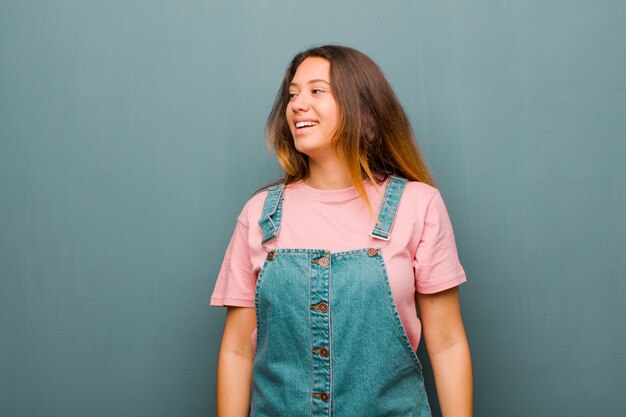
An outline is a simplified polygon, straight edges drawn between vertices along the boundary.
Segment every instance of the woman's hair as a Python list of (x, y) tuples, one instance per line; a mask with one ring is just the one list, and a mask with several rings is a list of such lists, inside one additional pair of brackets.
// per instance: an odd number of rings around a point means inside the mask
[(339, 115), (337, 128), (331, 142), (335, 151), (340, 150), (352, 181), (371, 214), (376, 218), (362, 182), (367, 177), (377, 188), (377, 181), (382, 181), (392, 174), (400, 175), (410, 180), (418, 181), (434, 186), (434, 182), (420, 152), (408, 118), (379, 66), (364, 54), (352, 48), (338, 45), (325, 45), (300, 52), (293, 58), (286, 71), (267, 121), (265, 133), (269, 148), (273, 147), (285, 174), (283, 178), (258, 190), (280, 183), (287, 185), (309, 177), (308, 156), (297, 150), (286, 118), (286, 109), (290, 100), (289, 86), (300, 64), (308, 57), (320, 57), (330, 61), (330, 79), (331, 89), (338, 106)]

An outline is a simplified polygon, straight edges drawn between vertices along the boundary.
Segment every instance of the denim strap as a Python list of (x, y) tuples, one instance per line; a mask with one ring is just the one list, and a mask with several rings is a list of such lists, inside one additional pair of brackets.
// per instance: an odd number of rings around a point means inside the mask
[(391, 175), (381, 202), (378, 215), (379, 221), (370, 234), (372, 237), (384, 240), (389, 240), (390, 232), (394, 221), (397, 208), (405, 186), (407, 182), (407, 179), (396, 175)]
[(258, 223), (262, 230), (263, 234), (262, 243), (264, 243), (276, 237), (277, 237), (280, 227), (281, 221), (284, 184), (281, 183), (267, 188), (268, 194), (265, 200), (262, 214)]

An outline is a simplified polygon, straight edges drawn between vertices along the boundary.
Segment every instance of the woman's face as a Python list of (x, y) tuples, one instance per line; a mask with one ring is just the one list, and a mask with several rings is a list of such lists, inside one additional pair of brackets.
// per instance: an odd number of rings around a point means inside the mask
[(330, 86), (330, 61), (320, 57), (308, 57), (299, 65), (293, 78), (289, 90), (290, 100), (286, 109), (286, 118), (294, 140), (295, 148), (299, 151), (313, 158), (320, 158), (332, 151), (331, 140), (337, 127), (339, 117), (337, 104)]

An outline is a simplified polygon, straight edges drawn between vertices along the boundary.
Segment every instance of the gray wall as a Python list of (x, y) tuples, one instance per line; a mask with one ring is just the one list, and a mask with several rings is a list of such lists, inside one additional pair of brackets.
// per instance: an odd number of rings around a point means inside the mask
[(626, 335), (624, 321), (626, 232), (626, 144), (626, 3), (616, 0), (327, 2), (231, 1), (1, 1), (0, 9), (0, 417), (214, 416), (215, 367), (225, 311), (206, 306), (238, 211), (256, 188), (280, 176), (280, 168), (263, 143), (263, 125), (289, 57), (306, 47), (333, 41), (361, 49), (381, 65), (406, 108), (449, 209), (469, 282), (462, 287), (462, 305), (474, 360), (477, 416), (619, 416), (626, 407)]

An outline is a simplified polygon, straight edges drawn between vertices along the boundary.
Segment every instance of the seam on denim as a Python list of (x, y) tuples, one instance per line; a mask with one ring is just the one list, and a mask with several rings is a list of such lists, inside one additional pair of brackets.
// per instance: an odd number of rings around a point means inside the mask
[(359, 248), (336, 252), (332, 252), (327, 249), (309, 248), (277, 248), (273, 249), (276, 253), (291, 254), (304, 254), (308, 253), (313, 254), (322, 254), (331, 255), (334, 257), (341, 257), (352, 256), (367, 252), (369, 248), (375, 247), (379, 249), (382, 247), (378, 245), (376, 246), (370, 246), (362, 248)]
[[(271, 224), (274, 230), (273, 237), (276, 240), (278, 240), (280, 228), (282, 220), (282, 207), (284, 187), (281, 186), (279, 191), (273, 203), (274, 207), (273, 208), (267, 217)], [(272, 218), (277, 215), (277, 223), (275, 223)]]
[(278, 238), (278, 230), (275, 224), (270, 216), (268, 216), (268, 219), (273, 229), (272, 237), (276, 239)]
[(377, 216), (378, 214), (378, 222), (376, 223), (380, 223), (380, 215), (382, 211), (383, 206), (387, 204), (387, 198), (391, 184), (393, 183), (394, 176), (390, 175), (386, 185), (385, 188), (381, 201), (380, 200)]
[(386, 199), (389, 187), (392, 181), (392, 176), (390, 175), (385, 186), (385, 188), (378, 207), (377, 214), (377, 221), (374, 227), (370, 233), (372, 233), (377, 229), (377, 225), (380, 223), (381, 219), (380, 217), (382, 212), (382, 208), (386, 201)]
[(281, 187), (274, 190), (273, 191), (278, 191), (277, 193), (273, 192), (272, 195), (273, 200), (270, 202), (272, 203), (270, 207), (271, 209), (268, 213), (269, 216), (273, 215), (276, 211), (277, 209), (282, 196), (283, 188)]
[[(260, 317), (259, 311), (258, 290), (259, 283), (258, 278), (255, 287), (255, 304), (256, 326), (256, 331), (257, 329), (256, 337), (255, 358), (254, 356), (252, 374), (253, 379), (252, 383), (251, 402), (251, 407), (254, 403), (256, 410), (255, 395), (255, 386), (256, 384), (254, 380), (254, 371), (259, 350), (259, 344), (260, 326), (261, 324), (259, 319)], [(267, 257), (265, 261), (267, 263)]]
[(330, 416), (333, 403), (334, 403), (334, 392), (333, 385), (334, 387), (333, 363), (332, 358), (334, 351), (333, 343), (332, 326), (332, 312), (333, 310), (331, 306), (332, 275), (333, 259), (332, 254), (329, 254), (329, 259), (330, 259), (328, 271), (328, 283), (327, 287), (328, 293), (328, 333), (330, 354), (329, 361), (329, 370), (330, 376), (329, 387), (330, 401), (328, 405), (328, 416)]
[[(391, 175), (385, 191), (384, 201), (386, 205), (387, 210), (394, 210), (391, 214), (391, 222), (389, 225), (388, 230), (385, 226), (389, 212), (385, 211), (384, 219), (380, 219), (382, 212), (382, 201), (379, 210), (379, 220), (380, 220), (370, 234), (383, 239), (388, 240), (390, 239), (391, 232), (404, 188), (408, 180), (402, 177)], [(394, 204), (389, 204), (388, 200), (392, 200)], [(383, 236), (376, 235), (375, 232), (377, 232)], [(383, 228), (378, 227), (379, 223)], [(398, 196), (395, 194), (400, 193)]]
[(394, 209), (393, 216), (390, 223), (388, 232), (390, 240), (391, 236), (391, 232), (395, 223), (400, 205), (403, 194), (404, 196), (404, 191), (406, 187), (406, 180), (400, 179), (397, 184), (398, 190), (399, 195), (394, 196), (395, 203), (394, 204)]
[(316, 254), (320, 254), (324, 253), (327, 249), (317, 249), (297, 248), (278, 248), (274, 251), (286, 254), (309, 254), (307, 253)]
[[(277, 239), (279, 230), (273, 222), (272, 217), (276, 212), (282, 197), (283, 186), (270, 187), (264, 201), (261, 218), (258, 223), (262, 230), (263, 234), (261, 241), (262, 245), (273, 238)], [(268, 236), (263, 226), (263, 225), (267, 224), (268, 220), (274, 232)], [(275, 192), (279, 190), (278, 194)]]
[[(308, 268), (308, 279), (309, 291), (308, 295), (309, 299), (309, 335), (309, 342), (312, 343), (313, 342), (312, 323), (312, 317), (313, 313), (310, 308), (311, 304), (311, 293), (312, 289), (311, 285), (312, 277), (312, 266), (311, 262), (307, 262)], [(314, 416), (313, 415), (313, 398), (312, 393), (314, 392), (315, 374), (315, 368), (313, 354), (311, 351), (311, 384), (309, 400), (310, 400), (310, 417)], [(311, 255), (309, 255), (308, 259), (311, 260)]]
[(261, 324), (260, 315), (261, 317), (259, 299), (264, 279), (266, 273), (269, 268), (269, 263), (270, 261), (266, 258), (257, 278), (255, 289), (255, 306), (257, 325), (257, 331), (256, 340), (257, 352), (258, 352), (260, 333)]

